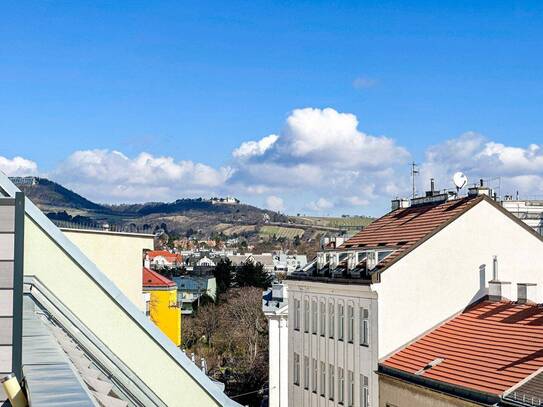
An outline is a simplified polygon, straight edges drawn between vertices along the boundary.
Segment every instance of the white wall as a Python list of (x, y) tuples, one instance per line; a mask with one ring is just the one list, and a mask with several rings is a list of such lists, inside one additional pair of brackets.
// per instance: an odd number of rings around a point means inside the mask
[[(371, 401), (370, 405), (377, 406), (378, 394), (378, 379), (376, 374), (378, 349), (377, 335), (378, 331), (377, 320), (377, 300), (375, 292), (371, 291), (369, 286), (353, 284), (349, 285), (324, 283), (319, 282), (287, 280), (289, 296), (289, 317), (291, 321), (289, 325), (289, 405), (297, 407), (322, 406), (341, 406), (338, 402), (338, 383), (337, 367), (343, 368), (345, 373), (345, 393), (344, 405), (347, 405), (347, 370), (353, 371), (355, 380), (354, 402), (356, 406), (360, 406), (360, 374), (368, 375)], [(326, 334), (324, 338), (320, 334), (320, 318), (317, 318), (319, 327), (316, 335), (304, 332), (304, 321), (303, 302), (304, 298), (308, 298), (310, 303), (313, 298), (317, 299), (317, 305), (323, 300), (326, 304)], [(329, 400), (327, 387), (325, 393), (327, 397), (320, 397), (320, 364), (321, 360), (327, 364), (326, 380), (328, 384), (328, 365), (332, 364), (336, 367), (334, 401)], [(318, 375), (318, 393), (314, 394), (310, 385), (309, 391), (304, 389), (303, 376), (303, 356), (309, 356), (310, 363), (313, 358), (317, 359)], [(370, 310), (370, 342), (369, 347), (361, 346), (359, 338), (360, 306)], [(350, 302), (354, 306), (355, 314), (355, 321), (354, 340), (352, 344), (347, 342), (347, 306)], [(343, 303), (345, 307), (344, 341), (338, 341), (338, 316), (337, 307), (338, 303)], [(334, 339), (329, 338), (328, 329), (328, 303), (334, 303), (336, 307), (335, 314), (335, 330)], [(300, 354), (301, 360), (300, 386), (294, 385), (293, 380), (293, 370), (294, 352)], [(301, 321), (299, 331), (294, 330), (293, 320), (295, 298), (301, 301), (300, 317)], [(310, 368), (310, 381), (312, 376)]]
[(266, 313), (269, 323), (269, 407), (288, 407), (288, 314), (283, 314), (279, 315)]
[(543, 242), (486, 201), (482, 201), (398, 262), (382, 273), (380, 283), (372, 285), (379, 295), (379, 357), (382, 358), (463, 309), (475, 299), (487, 294), (488, 281), (492, 279), (492, 255), (498, 255), (500, 280), (512, 282), (512, 300), (516, 300), (516, 282), (538, 283), (538, 302), (542, 302), (543, 270)]
[(142, 263), (143, 249), (153, 249), (153, 235), (120, 233), (72, 229), (62, 229), (63, 233), (80, 248), (83, 253), (104, 272), (113, 283), (140, 309), (144, 312), (145, 306), (142, 297)]

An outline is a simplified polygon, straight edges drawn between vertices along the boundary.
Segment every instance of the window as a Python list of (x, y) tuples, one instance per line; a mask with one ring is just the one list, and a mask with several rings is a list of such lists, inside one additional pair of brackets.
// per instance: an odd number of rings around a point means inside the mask
[(306, 356), (304, 356), (304, 387), (306, 390), (309, 389), (309, 358)]
[(348, 371), (348, 386), (347, 403), (348, 407), (353, 407), (354, 403), (354, 397), (355, 387), (354, 378), (354, 374), (352, 371)]
[(329, 385), (328, 389), (329, 399), (333, 401), (334, 399), (334, 395), (335, 377), (334, 366), (331, 364), (329, 364)]
[(300, 328), (300, 301), (299, 299), (295, 299), (294, 302), (294, 328), (295, 330), (299, 330)]
[(311, 313), (312, 311), (312, 334), (317, 334), (318, 314), (317, 302), (316, 300), (312, 300)]
[(316, 359), (312, 359), (312, 391), (315, 393), (317, 393), (317, 387), (318, 369), (317, 361)]
[(309, 331), (309, 325), (310, 319), (309, 314), (310, 316), (309, 301), (306, 299), (304, 299), (304, 332), (308, 333)]
[(355, 323), (354, 314), (354, 309), (352, 305), (348, 305), (348, 341), (349, 343), (353, 343), (354, 333), (354, 327)]
[(368, 381), (368, 377), (364, 375), (360, 375), (361, 390), (360, 395), (360, 401), (361, 407), (369, 407), (369, 392)]
[(320, 394), (323, 398), (325, 396), (326, 386), (326, 363), (321, 361), (320, 364)]
[(339, 303), (338, 308), (338, 339), (342, 341), (344, 340), (344, 305)]
[(343, 405), (344, 401), (344, 372), (343, 368), (338, 368), (338, 403)]
[(294, 353), (294, 383), (295, 385), (299, 385), (300, 383), (300, 355), (296, 353)]
[(326, 305), (324, 302), (320, 302), (320, 334), (323, 338), (325, 336), (326, 322)]
[(334, 339), (335, 322), (334, 304), (329, 302), (328, 306), (329, 322), (328, 328), (329, 332), (329, 337)]
[(369, 345), (369, 310), (361, 307), (360, 312), (360, 345), (367, 346)]

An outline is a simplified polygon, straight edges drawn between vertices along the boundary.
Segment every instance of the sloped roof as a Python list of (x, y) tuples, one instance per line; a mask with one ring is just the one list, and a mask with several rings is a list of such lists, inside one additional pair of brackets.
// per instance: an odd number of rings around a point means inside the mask
[[(455, 317), (394, 354), (383, 362), (382, 365), (424, 378), (430, 379), (492, 395), (500, 395), (532, 374), (543, 366), (543, 307), (536, 305), (525, 305), (508, 302), (499, 302), (483, 301), (470, 307)], [(430, 363), (439, 358), (444, 359), (433, 367), (425, 369)]]
[(418, 245), (481, 201), (484, 197), (478, 196), (476, 197), (466, 197), (433, 204), (418, 205), (392, 211), (371, 223), (365, 228), (342, 244), (338, 249), (361, 249), (394, 248), (394, 252), (379, 263), (378, 268), (382, 269), (387, 267)]
[(165, 250), (154, 250), (156, 251), (151, 251), (147, 252), (147, 254), (151, 260), (152, 259), (160, 256), (165, 258), (170, 261), (181, 261), (183, 257), (179, 254), (169, 252)]
[(143, 266), (143, 287), (174, 287), (177, 285), (172, 281), (158, 273)]

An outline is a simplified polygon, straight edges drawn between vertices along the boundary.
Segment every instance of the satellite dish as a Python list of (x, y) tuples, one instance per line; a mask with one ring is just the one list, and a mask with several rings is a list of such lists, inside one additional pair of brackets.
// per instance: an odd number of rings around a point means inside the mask
[(465, 174), (461, 172), (456, 172), (453, 176), (453, 181), (458, 190), (462, 188), (467, 184), (468, 180)]

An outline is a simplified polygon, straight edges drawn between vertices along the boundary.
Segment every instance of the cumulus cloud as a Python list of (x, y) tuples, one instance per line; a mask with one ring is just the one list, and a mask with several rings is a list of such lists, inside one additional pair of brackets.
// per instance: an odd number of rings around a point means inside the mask
[(72, 153), (52, 174), (54, 178), (89, 196), (94, 199), (114, 200), (161, 199), (174, 199), (187, 194), (220, 189), (232, 174), (233, 170), (229, 167), (223, 167), (216, 169), (207, 165), (190, 161), (175, 161), (172, 157), (162, 156), (155, 156), (144, 152), (131, 159), (119, 151), (101, 150), (84, 150)]
[(258, 156), (262, 156), (266, 151), (270, 149), (279, 137), (273, 134), (268, 136), (267, 136), (258, 141), (253, 141), (243, 142), (239, 147), (234, 150), (232, 154), (235, 158), (244, 159)]
[(267, 209), (269, 209), (273, 211), (280, 212), (284, 211), (285, 207), (283, 199), (277, 196), (271, 195), (266, 198), (266, 205)]
[[(373, 200), (386, 193), (392, 193), (400, 189), (396, 184), (399, 180), (398, 171), (406, 163), (410, 156), (407, 150), (388, 137), (370, 135), (360, 131), (358, 118), (354, 114), (339, 112), (331, 108), (305, 108), (295, 110), (287, 117), (283, 129), (270, 140), (268, 136), (258, 140), (242, 143), (234, 152), (234, 157), (241, 158), (235, 163), (237, 171), (229, 182), (242, 186), (251, 185), (264, 193), (268, 192), (301, 191), (321, 196), (326, 202), (336, 202), (338, 207), (359, 206), (360, 203)], [(305, 207), (317, 211), (331, 209), (317, 200)], [(353, 199), (339, 199), (344, 196), (351, 197), (364, 197), (359, 200)]]
[[(427, 149), (425, 161), (421, 167), (422, 180), (426, 180), (432, 177), (439, 181), (444, 188), (451, 187), (451, 178), (455, 171), (461, 171), (467, 174), (471, 184), (477, 182), (478, 178), (488, 179), (501, 178), (501, 194), (512, 193), (518, 190), (528, 196), (543, 193), (543, 146), (535, 144), (531, 144), (525, 147), (509, 146), (492, 141), (480, 134), (473, 132), (468, 132)], [(495, 180), (494, 184), (499, 185)]]
[(4, 172), (7, 176), (17, 176), (36, 175), (38, 172), (38, 166), (36, 162), (24, 158), (19, 156), (16, 156), (10, 159), (2, 156), (0, 156), (0, 171)]
[(327, 199), (323, 197), (320, 198), (314, 201), (309, 202), (307, 206), (307, 209), (317, 212), (322, 212), (334, 208), (334, 203)]

